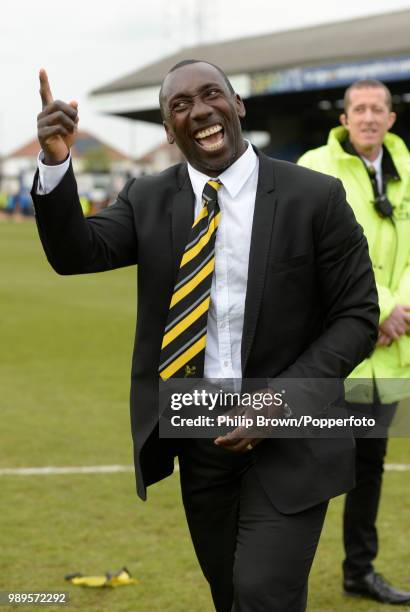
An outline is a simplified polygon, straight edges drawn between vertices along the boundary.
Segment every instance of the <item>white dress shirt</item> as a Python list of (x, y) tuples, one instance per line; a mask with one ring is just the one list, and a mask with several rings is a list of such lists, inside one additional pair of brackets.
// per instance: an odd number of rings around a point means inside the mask
[[(238, 379), (242, 378), (241, 355), (241, 348), (251, 235), (258, 176), (258, 158), (249, 142), (247, 148), (241, 157), (218, 177), (222, 183), (222, 187), (218, 190), (218, 201), (221, 212), (221, 219), (217, 232), (215, 244), (215, 270), (212, 281), (210, 306), (208, 315), (207, 338), (205, 353), (204, 377), (210, 379)], [(209, 177), (201, 173), (188, 164), (188, 170), (195, 197), (195, 218), (202, 208), (202, 191)]]
[(71, 158), (71, 154), (63, 163), (54, 166), (43, 164), (43, 151), (40, 151), (37, 162), (38, 163), (39, 177), (36, 191), (38, 195), (45, 195), (51, 192), (61, 181), (63, 177), (68, 170)]
[[(214, 379), (238, 379), (242, 378), (241, 349), (251, 236), (258, 176), (259, 161), (251, 145), (247, 142), (247, 149), (240, 158), (219, 176), (222, 186), (218, 191), (218, 201), (221, 212), (221, 219), (217, 232), (215, 246), (215, 268), (211, 290), (211, 300), (208, 317), (207, 340), (205, 354), (204, 377)], [(69, 166), (70, 158), (57, 166), (48, 166), (43, 163), (40, 154), (38, 159), (39, 173), (38, 193), (42, 195), (49, 193), (59, 184)], [(202, 194), (205, 183), (211, 179), (188, 164), (188, 171), (195, 197), (195, 218), (202, 208)]]

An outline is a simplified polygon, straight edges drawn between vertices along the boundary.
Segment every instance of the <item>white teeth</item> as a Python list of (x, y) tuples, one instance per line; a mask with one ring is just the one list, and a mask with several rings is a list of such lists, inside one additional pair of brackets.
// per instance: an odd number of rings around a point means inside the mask
[(210, 151), (216, 150), (222, 147), (223, 145), (223, 140), (222, 140), (217, 143), (210, 145), (212, 144), (209, 144), (203, 147), (207, 150)]
[(211, 127), (196, 133), (195, 138), (200, 139), (205, 138), (209, 136), (222, 130), (222, 125), (218, 124)]

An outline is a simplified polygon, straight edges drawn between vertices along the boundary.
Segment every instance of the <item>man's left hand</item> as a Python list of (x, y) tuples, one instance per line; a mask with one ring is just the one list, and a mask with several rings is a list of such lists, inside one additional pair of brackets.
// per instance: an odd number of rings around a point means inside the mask
[(218, 446), (222, 446), (228, 450), (232, 452), (240, 453), (244, 453), (250, 451), (258, 444), (262, 441), (262, 438), (255, 438), (243, 437), (246, 432), (245, 427), (238, 427), (231, 432), (230, 432), (224, 436), (220, 436), (215, 439), (214, 443)]
[[(237, 427), (232, 431), (223, 436), (220, 436), (214, 440), (215, 444), (223, 447), (232, 452), (243, 453), (251, 450), (267, 436), (258, 437), (256, 424), (250, 430), (242, 426)], [(260, 414), (270, 418), (278, 416), (278, 410), (281, 408), (273, 404), (274, 394), (272, 390), (268, 388), (258, 392), (258, 404), (262, 395), (265, 402), (270, 396), (270, 403), (265, 404), (256, 411), (252, 406), (239, 406), (233, 410), (233, 416), (243, 416), (246, 418), (255, 419), (256, 414)]]
[[(388, 336), (393, 341), (399, 339), (401, 335), (406, 334), (410, 325), (410, 305), (405, 305), (397, 304), (389, 316), (379, 327), (379, 331), (384, 336)], [(381, 346), (385, 346), (385, 344), (381, 344)]]
[(384, 333), (379, 329), (379, 333), (377, 342), (377, 346), (389, 346), (391, 345), (393, 341), (391, 337)]

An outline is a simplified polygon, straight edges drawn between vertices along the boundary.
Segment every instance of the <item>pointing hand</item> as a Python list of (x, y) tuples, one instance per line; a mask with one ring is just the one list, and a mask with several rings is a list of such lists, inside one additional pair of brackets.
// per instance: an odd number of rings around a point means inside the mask
[(44, 162), (48, 165), (55, 165), (61, 163), (67, 158), (70, 149), (75, 142), (78, 123), (78, 105), (76, 101), (72, 101), (68, 104), (58, 100), (54, 101), (51, 91), (46, 71), (42, 68), (39, 73), (40, 83), (40, 94), (42, 102), (42, 112), (37, 116), (38, 139), (44, 153)]

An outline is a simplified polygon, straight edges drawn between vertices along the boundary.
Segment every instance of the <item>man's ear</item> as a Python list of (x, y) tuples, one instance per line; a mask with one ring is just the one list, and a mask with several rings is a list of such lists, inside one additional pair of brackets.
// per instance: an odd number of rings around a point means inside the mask
[(344, 113), (343, 113), (339, 116), (339, 120), (341, 124), (345, 127), (347, 127), (348, 121), (347, 115)]
[(166, 121), (164, 121), (163, 124), (164, 128), (166, 132), (167, 140), (169, 144), (173, 144), (175, 141), (175, 139), (172, 131), (168, 125)]
[(391, 128), (394, 124), (396, 120), (397, 116), (395, 112), (390, 112), (389, 117), (388, 126), (388, 130), (392, 129)]
[(246, 110), (243, 102), (239, 94), (235, 94), (235, 103), (237, 111), (239, 118), (244, 118), (246, 114)]

